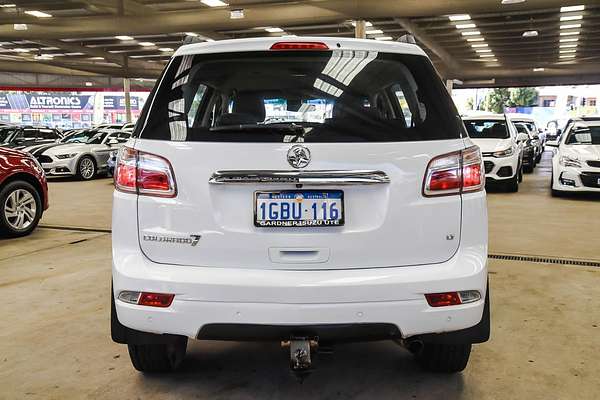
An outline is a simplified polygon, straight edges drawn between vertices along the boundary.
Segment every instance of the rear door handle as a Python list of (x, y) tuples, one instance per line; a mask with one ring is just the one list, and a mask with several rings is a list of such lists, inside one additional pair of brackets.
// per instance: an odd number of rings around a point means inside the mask
[(269, 248), (269, 257), (271, 262), (284, 264), (307, 263), (323, 263), (329, 261), (330, 252), (330, 248)]

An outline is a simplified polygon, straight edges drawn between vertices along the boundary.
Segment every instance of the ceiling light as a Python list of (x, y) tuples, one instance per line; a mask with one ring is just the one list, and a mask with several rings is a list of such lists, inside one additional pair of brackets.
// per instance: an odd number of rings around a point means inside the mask
[(221, 7), (228, 6), (228, 3), (226, 3), (220, 0), (201, 0), (201, 4), (202, 3), (210, 7)]
[(460, 33), (464, 36), (473, 36), (482, 34), (480, 32), (480, 31), (464, 31)]
[(466, 40), (469, 42), (477, 42), (484, 41), (484, 38), (470, 38)]
[(13, 26), (14, 30), (19, 31), (23, 31), (28, 29), (28, 28), (27, 24), (15, 23), (17, 24), (13, 24)]
[(88, 81), (86, 83), (85, 81), (85, 86), (88, 87), (94, 86), (93, 85), (93, 83)]
[(537, 30), (529, 30), (531, 31), (526, 31), (521, 35), (524, 37), (537, 37), (539, 33), (538, 32)]
[(90, 57), (87, 59), (92, 60), (104, 60), (104, 57), (101, 57), (97, 56), (95, 57)]
[(243, 9), (235, 9), (230, 11), (230, 19), (242, 19), (245, 17)]
[(119, 35), (114, 37), (119, 40), (124, 41), (134, 40), (134, 38), (130, 36), (123, 35)]
[(173, 48), (164, 47), (157, 49), (162, 52), (172, 52), (173, 50)]
[(476, 28), (476, 24), (472, 23), (468, 23), (470, 24), (457, 24), (456, 27), (458, 29), (469, 29)]
[[(371, 27), (374, 25), (371, 22), (367, 21), (365, 23), (366, 28), (367, 27)], [(353, 27), (356, 27), (356, 21), (352, 21), (351, 23)]]
[(373, 39), (380, 41), (388, 41), (393, 40), (393, 37), (389, 36), (378, 36), (380, 37), (376, 37)]
[(67, 56), (78, 56), (85, 55), (85, 53), (79, 52), (69, 52), (67, 53), (63, 53)]
[(565, 25), (560, 25), (560, 29), (576, 29), (581, 28), (581, 24), (569, 24)]
[(16, 7), (16, 4), (12, 4), (12, 3), (10, 4), (0, 4), (0, 8), (12, 8)]
[(579, 35), (580, 32), (578, 31), (571, 31), (569, 32), (560, 32), (560, 36), (568, 36)]
[(533, 72), (541, 72), (545, 71), (545, 68), (533, 68)]
[(139, 42), (139, 45), (144, 47), (148, 47), (155, 46), (155, 43), (149, 42)]
[(579, 38), (564, 38), (560, 39), (561, 44), (562, 43), (565, 42), (578, 42)]
[(484, 48), (488, 47), (488, 44), (487, 43), (484, 43), (480, 44), (472, 44), (471, 47), (476, 48)]
[(560, 55), (559, 58), (572, 58), (576, 57), (576, 54), (562, 54), (564, 55)]
[(479, 54), (479, 56), (483, 58), (490, 57), (495, 57), (495, 55), (490, 53), (486, 54)]
[(367, 29), (366, 34), (371, 35), (382, 34), (384, 33), (383, 30), (377, 29), (371, 29), (373, 30), (368, 30)]
[(561, 43), (560, 48), (575, 48), (579, 45), (576, 43), (572, 44), (562, 44)]
[(469, 14), (458, 14), (454, 15), (449, 15), (448, 17), (450, 21), (462, 21), (471, 20), (471, 18)]
[(490, 49), (479, 49), (475, 51), (478, 53), (490, 53), (493, 51)]
[(559, 52), (562, 53), (574, 53), (578, 50), (574, 49), (560, 49)]
[(281, 28), (277, 27), (267, 27), (263, 29), (270, 33), (280, 33), (285, 31)]
[(585, 5), (578, 5), (574, 6), (569, 6), (561, 7), (560, 12), (568, 12), (581, 11), (585, 10)]
[(14, 52), (21, 53), (26, 53), (30, 52), (30, 49), (20, 48), (16, 48), (12, 49)]
[(31, 10), (29, 11), (24, 11), (24, 13), (38, 18), (49, 18), (53, 16), (51, 14), (36, 10)]
[(501, 3), (502, 4), (506, 5), (511, 4), (516, 4), (525, 2), (527, 0), (502, 0)]
[(584, 17), (581, 15), (573, 15), (571, 16), (562, 16), (560, 19), (561, 22), (565, 21), (569, 21), (580, 20)]

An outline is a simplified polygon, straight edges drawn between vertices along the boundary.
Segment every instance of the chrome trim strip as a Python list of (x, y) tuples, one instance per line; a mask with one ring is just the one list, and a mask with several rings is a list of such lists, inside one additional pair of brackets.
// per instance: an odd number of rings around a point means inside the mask
[(360, 185), (383, 184), (390, 183), (390, 179), (386, 173), (382, 171), (370, 170), (319, 170), (297, 171), (275, 170), (231, 170), (227, 171), (216, 171), (209, 180), (209, 184), (295, 184), (318, 185)]

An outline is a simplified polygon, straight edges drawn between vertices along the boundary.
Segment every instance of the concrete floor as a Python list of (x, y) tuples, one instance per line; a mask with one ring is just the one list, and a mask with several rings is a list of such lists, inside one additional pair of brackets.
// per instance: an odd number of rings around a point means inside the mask
[[(334, 398), (397, 399), (597, 399), (600, 395), (600, 376), (597, 359), (600, 352), (600, 268), (490, 260), (493, 329), (491, 342), (474, 347), (470, 363), (464, 373), (451, 376), (426, 373), (417, 368), (409, 354), (391, 342), (339, 345), (333, 354), (319, 357), (317, 369), (302, 385), (288, 372), (286, 355), (274, 344), (207, 342), (190, 342), (187, 358), (180, 373), (161, 376), (144, 376), (131, 368), (125, 347), (112, 343), (109, 337), (110, 234), (39, 228), (31, 237), (0, 241), (0, 399), (70, 399), (91, 398), (148, 399), (171, 398), (228, 399)], [(490, 252), (495, 253), (543, 255), (600, 260), (600, 198), (593, 196), (558, 199), (550, 197), (548, 187), (550, 170), (547, 157), (533, 175), (527, 175), (518, 194), (491, 193), (488, 198), (490, 219)], [(111, 180), (103, 179), (85, 183), (61, 181), (51, 183), (52, 206), (41, 223), (47, 226), (110, 228)]]

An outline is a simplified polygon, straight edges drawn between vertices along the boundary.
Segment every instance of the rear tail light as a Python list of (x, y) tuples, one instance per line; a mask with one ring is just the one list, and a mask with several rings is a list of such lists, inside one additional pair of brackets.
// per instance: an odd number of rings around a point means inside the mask
[(426, 172), (423, 188), (423, 194), (428, 197), (459, 194), (461, 193), (478, 191), (483, 189), (484, 183), (484, 177), (481, 153), (477, 146), (473, 146), (464, 150), (446, 154), (433, 158), (428, 165)]
[(329, 47), (325, 43), (319, 42), (277, 42), (271, 46), (270, 50), (329, 50)]
[(162, 157), (127, 147), (123, 147), (119, 153), (115, 175), (115, 187), (119, 191), (149, 196), (168, 197), (175, 197), (176, 193), (176, 185), (173, 171), (171, 165), (168, 160)]
[(441, 293), (425, 294), (426, 299), (428, 303), (431, 307), (442, 307), (454, 305), (466, 304), (470, 303), (475, 302), (481, 299), (481, 295), (479, 291), (473, 290), (466, 290), (468, 291), (449, 292)]
[(157, 307), (165, 308), (170, 306), (174, 298), (173, 294), (143, 292), (127, 291), (123, 291), (119, 293), (118, 299), (122, 301), (130, 304), (134, 304), (146, 306)]

